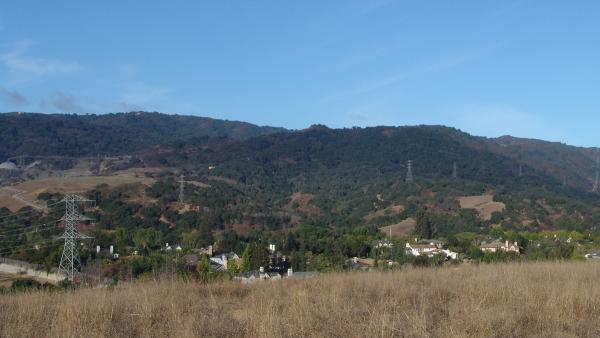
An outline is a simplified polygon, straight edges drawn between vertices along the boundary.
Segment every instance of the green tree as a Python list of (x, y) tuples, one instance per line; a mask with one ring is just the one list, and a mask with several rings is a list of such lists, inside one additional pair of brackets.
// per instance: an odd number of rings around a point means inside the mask
[(251, 256), (250, 249), (250, 245), (246, 245), (244, 250), (242, 254), (242, 263), (240, 268), (240, 272), (248, 272), (250, 269), (250, 264)]
[(259, 243), (256, 243), (251, 246), (250, 253), (250, 270), (258, 270), (261, 266), (264, 267), (268, 265), (269, 261), (269, 253), (266, 247), (265, 247)]
[(196, 268), (196, 270), (198, 274), (198, 279), (203, 282), (207, 282), (209, 278), (210, 272), (210, 266), (208, 258), (206, 255), (201, 255), (198, 261)]
[(432, 238), (435, 234), (435, 228), (431, 220), (430, 216), (424, 208), (420, 208), (416, 213), (415, 217), (416, 221), (415, 232), (419, 237), (427, 239)]
[(239, 271), (237, 263), (232, 259), (231, 259), (227, 261), (227, 270), (230, 274), (234, 275), (238, 273)]
[(160, 231), (150, 228), (140, 229), (136, 230), (133, 236), (133, 241), (136, 247), (142, 250), (147, 253), (152, 249), (157, 249), (161, 247), (162, 239), (162, 234)]

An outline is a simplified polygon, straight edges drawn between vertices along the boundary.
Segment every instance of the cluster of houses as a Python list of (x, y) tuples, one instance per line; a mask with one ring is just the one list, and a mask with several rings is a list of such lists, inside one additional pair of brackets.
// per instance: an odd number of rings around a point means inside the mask
[[(404, 251), (406, 255), (415, 256), (422, 256), (433, 257), (439, 255), (445, 256), (447, 260), (452, 260), (457, 259), (459, 254), (450, 250), (443, 248), (443, 242), (431, 239), (426, 239), (418, 241), (415, 238), (415, 242), (407, 242), (405, 245)], [(479, 245), (480, 250), (483, 252), (493, 253), (500, 252), (511, 252), (519, 254), (521, 250), (517, 242), (501, 241), (496, 240), (488, 243), (484, 242)], [(386, 240), (382, 240), (375, 243), (375, 249), (387, 248), (390, 249), (394, 244)], [(354, 262), (354, 264), (361, 265), (359, 260)]]
[(409, 255), (416, 256), (423, 256), (432, 257), (438, 255), (445, 255), (446, 259), (458, 259), (458, 253), (445, 249), (443, 249), (443, 243), (439, 241), (435, 240), (422, 240), (415, 243), (406, 243), (405, 248), (405, 253)]
[[(294, 272), (287, 257), (276, 251), (275, 244), (270, 244), (268, 248), (270, 261), (267, 267), (261, 267), (256, 271), (250, 271), (241, 273), (234, 277), (234, 280), (243, 283), (250, 283), (262, 280), (280, 280), (284, 278), (304, 278), (311, 277), (316, 273), (308, 272)], [(209, 257), (209, 266), (212, 271), (227, 271), (230, 264), (234, 264), (238, 267), (242, 265), (242, 258), (234, 252), (224, 253), (214, 256), (213, 245), (203, 248), (194, 250), (194, 254), (185, 255), (187, 266), (194, 267), (198, 264), (198, 260), (201, 255), (205, 255)]]
[(484, 252), (496, 253), (497, 252), (513, 252), (519, 255), (520, 251), (520, 248), (517, 242), (510, 243), (509, 241), (502, 242), (498, 241), (494, 241), (489, 243), (482, 243), (480, 246), (480, 250)]

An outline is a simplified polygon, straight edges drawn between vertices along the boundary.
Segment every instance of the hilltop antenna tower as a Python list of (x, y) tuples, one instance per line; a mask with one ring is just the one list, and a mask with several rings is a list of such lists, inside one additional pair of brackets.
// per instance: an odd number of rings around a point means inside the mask
[(412, 160), (408, 160), (407, 164), (407, 168), (406, 181), (407, 182), (409, 183), (414, 181), (414, 179), (412, 171)]
[(60, 238), (64, 239), (64, 245), (58, 272), (66, 275), (68, 280), (73, 281), (75, 277), (79, 272), (81, 265), (77, 243), (77, 239), (87, 239), (92, 237), (83, 235), (79, 232), (76, 226), (79, 221), (88, 220), (90, 219), (80, 214), (78, 210), (78, 204), (84, 202), (94, 202), (77, 195), (68, 195), (61, 201), (65, 203), (65, 214), (63, 218), (64, 224), (64, 233)]
[(184, 183), (185, 183), (184, 179), (184, 175), (182, 174), (181, 174), (179, 184), (180, 182), (179, 193), (179, 201), (180, 203), (184, 203)]
[(458, 171), (457, 162), (454, 162), (453, 165), (453, 171), (452, 175), (453, 179), (458, 179)]

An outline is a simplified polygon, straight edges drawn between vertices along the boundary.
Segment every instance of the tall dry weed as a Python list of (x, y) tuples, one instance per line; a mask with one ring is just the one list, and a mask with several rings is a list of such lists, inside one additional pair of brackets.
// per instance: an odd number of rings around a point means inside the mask
[(352, 273), (325, 275), (305, 280), (289, 280), (242, 285), (231, 282), (204, 285), (180, 282), (144, 282), (121, 289), (86, 289), (59, 293), (37, 292), (0, 296), (0, 337), (302, 337), (429, 337), (600, 336), (600, 264), (592, 262), (505, 264), (472, 266), (466, 265), (433, 269), (414, 269), (385, 273)]

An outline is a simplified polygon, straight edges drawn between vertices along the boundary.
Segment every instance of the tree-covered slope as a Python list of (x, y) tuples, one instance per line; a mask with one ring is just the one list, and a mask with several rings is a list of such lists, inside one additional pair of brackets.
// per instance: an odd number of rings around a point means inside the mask
[(99, 115), (74, 115), (52, 114), (14, 113), (0, 114), (0, 160), (13, 156), (24, 155), (34, 156), (39, 155), (86, 156), (101, 154), (116, 155), (127, 154), (149, 148), (157, 144), (205, 136), (243, 139), (271, 133), (285, 131), (281, 128), (261, 127), (243, 122), (227, 121), (201, 117), (137, 112)]
[(543, 172), (552, 177), (563, 182), (567, 185), (590, 191), (592, 189), (595, 177), (597, 148), (585, 148), (572, 146), (557, 142), (550, 142), (541, 140), (520, 138), (508, 136), (504, 136), (499, 138), (486, 140), (490, 151), (507, 156)]
[[(216, 178), (228, 181), (233, 193), (214, 191), (212, 197), (229, 196), (219, 204), (219, 210), (223, 210), (223, 223), (238, 222), (249, 219), (256, 221), (258, 215), (270, 217), (269, 224), (287, 225), (296, 217), (305, 222), (338, 226), (354, 226), (366, 223), (386, 224), (375, 216), (385, 214), (385, 210), (404, 210), (385, 221), (398, 221), (415, 213), (416, 208), (426, 206), (437, 214), (449, 215), (452, 219), (442, 218), (436, 221), (448, 231), (455, 229), (470, 230), (500, 222), (516, 227), (525, 224), (533, 224), (532, 228), (552, 227), (560, 216), (587, 219), (585, 227), (591, 227), (598, 196), (572, 186), (564, 186), (562, 181), (510, 156), (491, 151), (480, 139), (451, 128), (434, 126), (333, 129), (317, 126), (307, 130), (290, 133), (268, 135), (241, 141), (205, 138), (161, 147), (144, 155), (144, 162), (152, 166), (181, 167), (188, 177), (208, 183)], [(457, 199), (461, 196), (483, 194), (487, 192), (496, 195), (496, 199), (506, 204), (506, 211), (485, 222), (478, 221), (472, 214), (461, 211)], [(405, 183), (408, 159), (413, 165), (414, 183)], [(173, 180), (168, 190), (174, 201), (177, 184)], [(453, 178), (453, 170), (456, 162), (457, 178)]]

